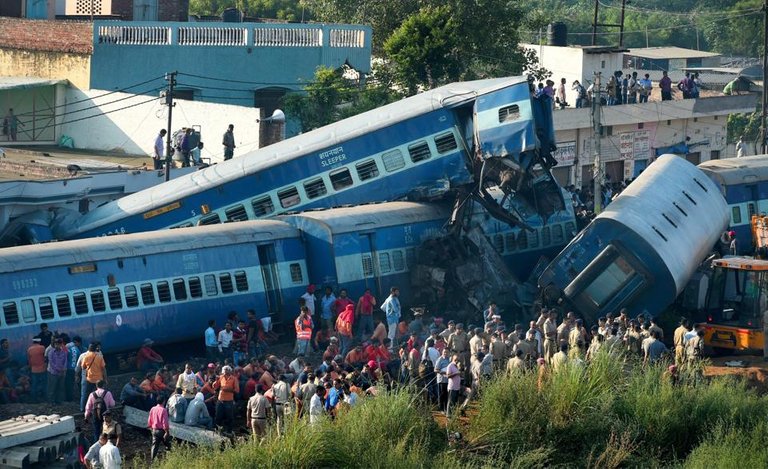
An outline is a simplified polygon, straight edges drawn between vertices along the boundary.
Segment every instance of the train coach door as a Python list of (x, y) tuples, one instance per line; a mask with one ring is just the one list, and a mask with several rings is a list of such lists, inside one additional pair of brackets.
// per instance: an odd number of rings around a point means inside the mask
[(380, 273), (378, 262), (378, 257), (375, 250), (375, 244), (372, 232), (359, 235), (359, 241), (361, 256), (363, 279), (366, 288), (370, 288), (375, 296), (380, 297), (382, 292)]
[(277, 314), (280, 310), (282, 304), (280, 292), (280, 286), (277, 267), (277, 260), (275, 252), (275, 248), (273, 244), (267, 244), (258, 246), (258, 255), (264, 286), (265, 295), (267, 303), (267, 308), (270, 315)]

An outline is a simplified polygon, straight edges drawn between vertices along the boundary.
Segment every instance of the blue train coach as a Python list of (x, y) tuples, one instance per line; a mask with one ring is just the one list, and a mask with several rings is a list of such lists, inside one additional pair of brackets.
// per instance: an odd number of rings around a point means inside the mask
[(13, 349), (22, 353), (37, 333), (41, 322), (47, 322), (51, 330), (81, 335), (85, 341), (102, 340), (106, 353), (135, 347), (147, 336), (160, 343), (176, 342), (200, 337), (209, 319), (232, 310), (242, 313), (251, 308), (261, 315), (268, 313), (277, 321), (285, 319), (283, 313), (293, 316), (297, 298), (306, 290), (308, 276), (302, 240), (298, 230), (284, 223), (264, 220), (225, 225), (46, 244), (33, 247), (17, 247), (0, 250), (0, 336), (12, 339)]
[(599, 317), (626, 307), (635, 315), (645, 309), (654, 316), (670, 304), (683, 289), (697, 267), (711, 251), (728, 222), (727, 205), (716, 184), (692, 164), (675, 155), (663, 155), (651, 165), (614, 201), (587, 226), (546, 268), (538, 280), (545, 299), (552, 301), (562, 298), (568, 306), (592, 323)]
[(701, 163), (698, 167), (717, 184), (728, 205), (730, 218), (729, 229), (736, 232), (738, 254), (752, 253), (754, 244), (751, 231), (751, 220), (753, 215), (759, 215), (768, 213), (768, 155), (757, 155), (748, 157), (719, 160), (712, 160)]

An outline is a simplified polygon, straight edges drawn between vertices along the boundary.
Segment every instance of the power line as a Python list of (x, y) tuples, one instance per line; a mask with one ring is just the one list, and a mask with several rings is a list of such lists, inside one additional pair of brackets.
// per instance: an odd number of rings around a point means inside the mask
[(63, 126), (64, 125), (82, 121), (93, 118), (101, 117), (107, 114), (124, 110), (145, 104), (154, 101), (158, 100), (160, 98), (153, 97), (153, 98), (126, 106), (108, 111), (101, 112), (97, 114), (76, 119), (71, 120), (64, 122), (56, 124), (55, 125)]

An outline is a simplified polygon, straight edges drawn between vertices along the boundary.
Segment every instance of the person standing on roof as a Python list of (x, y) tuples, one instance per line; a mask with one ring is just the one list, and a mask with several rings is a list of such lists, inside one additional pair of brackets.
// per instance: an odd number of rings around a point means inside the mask
[(161, 129), (158, 135), (156, 136), (153, 147), (153, 152), (152, 156), (154, 168), (156, 170), (162, 169), (164, 160), (164, 152), (165, 146), (164, 139), (167, 133), (166, 129)]
[(233, 132), (234, 126), (233, 124), (229, 124), (227, 131), (224, 133), (222, 143), (224, 147), (224, 161), (229, 160), (233, 158), (234, 154), (234, 149), (236, 148), (234, 135)]

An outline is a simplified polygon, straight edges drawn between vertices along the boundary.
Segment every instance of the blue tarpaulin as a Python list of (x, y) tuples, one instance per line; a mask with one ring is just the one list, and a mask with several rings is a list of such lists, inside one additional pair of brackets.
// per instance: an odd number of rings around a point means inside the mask
[(655, 154), (657, 157), (661, 155), (670, 153), (671, 154), (685, 155), (689, 153), (689, 148), (687, 144), (683, 142), (670, 146), (658, 148), (655, 149)]

